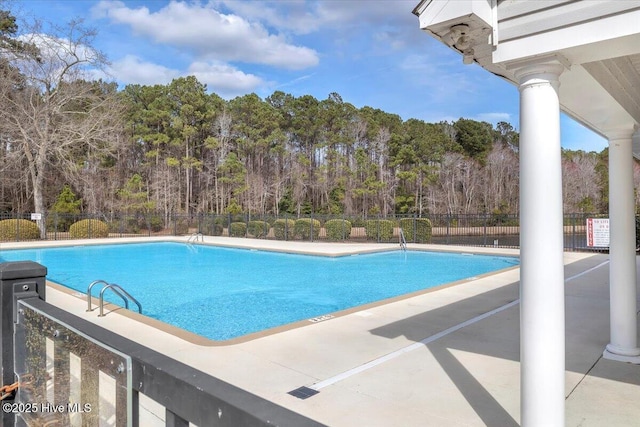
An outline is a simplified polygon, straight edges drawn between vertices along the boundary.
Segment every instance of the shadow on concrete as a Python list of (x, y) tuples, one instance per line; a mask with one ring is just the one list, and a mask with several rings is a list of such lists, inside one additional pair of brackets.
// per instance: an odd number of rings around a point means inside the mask
[(449, 377), (473, 409), (487, 426), (516, 427), (519, 425), (501, 405), (463, 365), (459, 361), (448, 349), (438, 346), (428, 346), (432, 354)]
[[(482, 420), (488, 425), (513, 426), (519, 425), (493, 397), (454, 356), (451, 349), (519, 362), (519, 304), (465, 327), (426, 345), (458, 389)], [(607, 370), (590, 370), (598, 362), (609, 339), (609, 313), (608, 264), (565, 282), (566, 332), (566, 370), (584, 375), (588, 373), (615, 381), (640, 385), (640, 375), (628, 375), (629, 369), (640, 374), (640, 365), (633, 368), (623, 363), (609, 365)], [(392, 339), (401, 336), (416, 342), (420, 342), (433, 335), (480, 315), (519, 299), (519, 281), (436, 309), (424, 312), (371, 330), (372, 334)], [(608, 257), (600, 256), (573, 262), (565, 266), (565, 280), (599, 264)]]

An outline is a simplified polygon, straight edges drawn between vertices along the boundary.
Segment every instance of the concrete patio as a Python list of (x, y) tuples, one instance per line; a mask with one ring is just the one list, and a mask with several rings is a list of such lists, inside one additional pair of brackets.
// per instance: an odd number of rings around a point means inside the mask
[[(227, 345), (200, 345), (168, 330), (160, 330), (121, 309), (99, 319), (95, 311), (87, 313), (85, 298), (49, 286), (46, 299), (53, 304), (229, 382), (330, 426), (514, 426), (520, 424), (519, 306), (519, 269), (515, 268), (407, 298), (337, 314), (335, 318), (301, 327), (287, 328), (246, 341)], [(609, 271), (608, 254), (565, 253), (566, 335), (566, 426), (640, 426), (640, 366), (603, 359), (602, 352), (609, 340)], [(283, 242), (205, 237), (205, 242), (305, 252), (325, 252), (333, 255), (398, 248), (390, 245), (350, 245)], [(142, 413), (141, 426), (161, 425), (164, 412), (151, 401), (141, 398), (141, 404), (149, 411)], [(447, 250), (515, 254), (509, 250), (409, 245), (410, 249)], [(289, 392), (304, 386), (318, 393), (306, 399), (295, 398)]]

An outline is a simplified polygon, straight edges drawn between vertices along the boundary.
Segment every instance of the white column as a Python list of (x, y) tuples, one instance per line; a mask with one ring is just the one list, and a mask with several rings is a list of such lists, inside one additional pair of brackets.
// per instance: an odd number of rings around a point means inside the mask
[(560, 131), (560, 115), (558, 93), (559, 83), (558, 78), (564, 67), (556, 62), (544, 64), (534, 64), (518, 69), (515, 74), (520, 84), (520, 229), (521, 263), (520, 267), (521, 411), (521, 425), (525, 427), (532, 426), (564, 426), (565, 380), (565, 325), (563, 239), (563, 212)]
[(633, 129), (608, 133), (609, 143), (609, 202), (610, 236), (610, 341), (603, 355), (606, 358), (636, 363), (640, 363), (640, 351), (637, 340), (637, 305), (635, 237), (635, 223), (632, 139)]

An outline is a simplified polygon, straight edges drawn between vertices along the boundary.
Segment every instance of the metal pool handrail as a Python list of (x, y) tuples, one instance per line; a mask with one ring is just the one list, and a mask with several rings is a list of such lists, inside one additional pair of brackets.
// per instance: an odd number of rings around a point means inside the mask
[(92, 282), (88, 285), (87, 292), (87, 312), (92, 311), (91, 302), (92, 294), (91, 296), (91, 291), (94, 285), (101, 283), (105, 285), (105, 286), (109, 284), (109, 283), (103, 280), (96, 280)]
[(400, 227), (399, 232), (399, 243), (402, 250), (405, 251), (407, 250), (407, 245), (403, 230)]
[(204, 241), (204, 237), (202, 233), (200, 232), (195, 232), (191, 234), (187, 240), (187, 243), (190, 243), (192, 238), (195, 239), (192, 241), (197, 242), (199, 238), (203, 243)]
[(106, 290), (111, 289), (115, 293), (120, 296), (125, 300), (125, 308), (128, 308), (128, 303), (126, 298), (122, 294), (126, 295), (126, 297), (133, 301), (138, 307), (138, 310), (141, 315), (142, 311), (142, 307), (140, 303), (132, 296), (120, 286), (114, 283), (105, 285), (100, 292), (100, 298), (99, 309), (100, 307), (99, 317), (104, 317), (104, 294)]

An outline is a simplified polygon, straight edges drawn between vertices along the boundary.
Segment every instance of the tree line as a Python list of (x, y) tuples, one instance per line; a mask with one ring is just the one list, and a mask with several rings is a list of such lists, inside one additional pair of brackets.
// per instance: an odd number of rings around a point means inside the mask
[[(168, 220), (172, 215), (206, 213), (305, 214), (318, 213), (367, 216), (490, 213), (518, 214), (518, 134), (508, 122), (490, 123), (464, 118), (451, 122), (430, 123), (414, 118), (408, 119), (368, 106), (357, 108), (334, 92), (321, 101), (310, 95), (295, 96), (278, 90), (264, 99), (253, 93), (225, 101), (192, 76), (177, 78), (168, 84), (119, 86), (92, 77), (92, 70), (104, 68), (106, 58), (91, 46), (95, 34), (76, 22), (44, 33), (38, 23), (19, 38), (14, 16), (0, 10), (0, 161), (3, 179), (0, 184), (0, 212), (83, 212), (122, 213), (158, 212)], [(563, 161), (565, 212), (603, 212), (607, 210), (607, 150), (600, 153), (564, 150)]]

